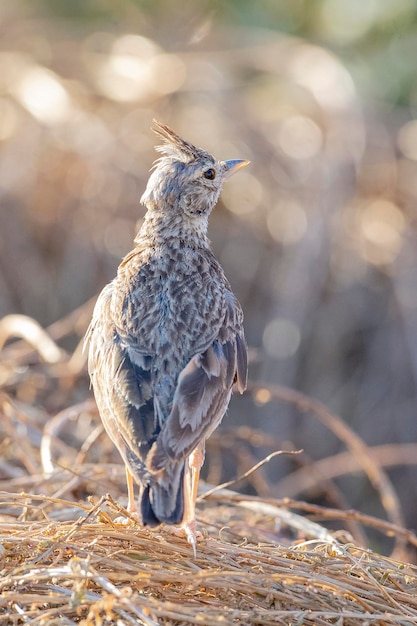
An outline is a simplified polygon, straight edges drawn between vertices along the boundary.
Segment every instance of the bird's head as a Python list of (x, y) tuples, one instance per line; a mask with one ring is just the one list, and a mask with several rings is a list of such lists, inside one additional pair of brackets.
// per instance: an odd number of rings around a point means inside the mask
[(149, 210), (155, 209), (159, 211), (174, 213), (180, 212), (191, 218), (199, 219), (207, 217), (215, 205), (221, 191), (224, 181), (241, 168), (250, 163), (246, 160), (217, 161), (211, 154), (181, 138), (171, 128), (154, 120), (154, 125), (152, 129), (164, 142), (155, 149), (163, 155), (155, 162), (152, 174), (149, 180), (141, 201)]

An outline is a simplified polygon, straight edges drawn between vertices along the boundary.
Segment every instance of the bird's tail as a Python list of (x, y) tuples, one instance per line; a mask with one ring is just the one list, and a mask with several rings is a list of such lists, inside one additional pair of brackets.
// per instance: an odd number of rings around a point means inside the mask
[(142, 487), (140, 499), (140, 506), (143, 526), (155, 527), (162, 523), (172, 525), (179, 524), (183, 521), (184, 511), (184, 492), (183, 487), (184, 479), (184, 463), (175, 466), (170, 472), (165, 471), (159, 475), (155, 475), (154, 479), (149, 484)]

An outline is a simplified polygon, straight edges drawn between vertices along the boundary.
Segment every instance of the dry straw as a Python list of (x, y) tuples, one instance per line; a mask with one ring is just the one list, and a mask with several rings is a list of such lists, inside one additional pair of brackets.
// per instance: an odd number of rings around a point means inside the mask
[[(226, 504), (206, 508), (198, 520), (205, 536), (198, 544), (197, 559), (183, 539), (171, 535), (166, 528), (154, 531), (112, 523), (112, 519), (122, 511), (112, 498), (104, 496), (94, 505), (77, 504), (68, 500), (24, 493), (18, 494), (1, 492), (1, 535), (0, 624), (146, 624), (201, 624), (205, 625), (234, 624), (417, 624), (417, 569), (350, 544), (340, 544), (319, 526), (307, 527), (310, 537), (321, 530), (327, 537), (283, 544), (276, 536), (277, 509), (252, 498), (253, 510), (240, 506), (241, 502), (227, 502), (227, 494), (223, 494)], [(219, 526), (223, 520), (229, 520), (226, 527)]]
[[(0, 398), (2, 449), (0, 488), (0, 624), (67, 625), (206, 625), (308, 625), (335, 624), (341, 626), (360, 625), (417, 624), (417, 568), (409, 562), (417, 545), (417, 536), (404, 527), (398, 498), (379, 458), (337, 417), (320, 404), (293, 391), (277, 387), (251, 386), (250, 394), (288, 402), (316, 417), (345, 443), (352, 471), (361, 468), (377, 491), (386, 516), (386, 521), (356, 511), (322, 507), (290, 498), (279, 500), (268, 497), (261, 467), (279, 453), (272, 453), (242, 474), (261, 495), (247, 496), (230, 490), (231, 482), (212, 488), (204, 484), (198, 506), (198, 522), (202, 535), (195, 558), (185, 539), (173, 535), (166, 527), (151, 531), (138, 526), (119, 502), (125, 502), (123, 466), (110, 462), (112, 451), (102, 431), (92, 400), (82, 401), (77, 386), (83, 375), (83, 362), (78, 350), (71, 357), (55, 350), (53, 342), (73, 332), (83, 310), (46, 331), (26, 323), (25, 340), (4, 347), (0, 371)], [(365, 528), (392, 538), (395, 559), (368, 549)], [(6, 341), (16, 326), (10, 317), (0, 325), (0, 343)], [(242, 429), (234, 432), (233, 438), (248, 437), (262, 441), (262, 433)], [(43, 407), (49, 402), (66, 407), (51, 418)], [(221, 438), (224, 443), (231, 434), (224, 431)], [(114, 521), (124, 515), (125, 525)]]

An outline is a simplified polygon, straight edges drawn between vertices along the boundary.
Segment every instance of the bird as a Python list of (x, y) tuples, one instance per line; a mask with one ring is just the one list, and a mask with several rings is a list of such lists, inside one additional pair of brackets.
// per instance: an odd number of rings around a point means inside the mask
[[(212, 251), (207, 232), (209, 215), (217, 202), (224, 182), (250, 161), (241, 159), (221, 161), (182, 138), (168, 126), (154, 120), (151, 128), (161, 142), (156, 148), (160, 156), (154, 163), (141, 203), (147, 208), (142, 225), (134, 240), (134, 247), (119, 264), (116, 277), (104, 287), (97, 300), (85, 340), (88, 351), (88, 370), (99, 413), (106, 431), (118, 450), (125, 464), (128, 496), (127, 512), (137, 515), (143, 526), (155, 527), (161, 524), (178, 527), (195, 549), (197, 536), (195, 510), (200, 470), (205, 457), (205, 441), (219, 425), (228, 407), (234, 383), (241, 394), (247, 386), (247, 347), (244, 334), (242, 309), (219, 262)], [(139, 488), (139, 499), (135, 501), (135, 482)]]

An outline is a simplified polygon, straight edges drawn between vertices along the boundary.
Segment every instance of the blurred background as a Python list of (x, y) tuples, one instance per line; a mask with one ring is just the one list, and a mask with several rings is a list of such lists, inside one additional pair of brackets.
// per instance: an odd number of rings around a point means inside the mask
[[(416, 470), (417, 300), (416, 280), (417, 112), (417, 4), (415, 0), (186, 0), (180, 3), (173, 0), (1, 0), (0, 13), (0, 316), (22, 312), (47, 328), (81, 307), (59, 342), (69, 357), (81, 342), (96, 294), (115, 274), (120, 258), (129, 251), (145, 210), (139, 203), (154, 158), (155, 137), (149, 130), (153, 117), (173, 127), (178, 133), (222, 159), (249, 158), (252, 165), (228, 182), (211, 219), (209, 238), (245, 310), (246, 332), (251, 352), (250, 380), (266, 386), (232, 402), (223, 426), (225, 435), (208, 446), (214, 460), (227, 445), (238, 459), (235, 466), (207, 464), (206, 472), (214, 480), (227, 478), (278, 446), (304, 449), (303, 466), (330, 458), (325, 476), (332, 474), (347, 506), (382, 516), (382, 506), (367, 477), (340, 455), (346, 446), (310, 414), (271, 399), (267, 384), (287, 385), (319, 400), (336, 413), (373, 449), (395, 486), (408, 527), (416, 528), (417, 474)], [(0, 375), (2, 387), (21, 406), (36, 407), (44, 423), (57, 412), (90, 396), (85, 370), (74, 380), (59, 386), (40, 375), (26, 385), (30, 360)], [(279, 457), (264, 468), (265, 491), (275, 496), (294, 496), (329, 503), (319, 481), (310, 486), (285, 479), (301, 460)], [(118, 458), (109, 443), (107, 456)], [(245, 439), (245, 455), (236, 451)], [(243, 427), (234, 435), (227, 437), (233, 427)]]

